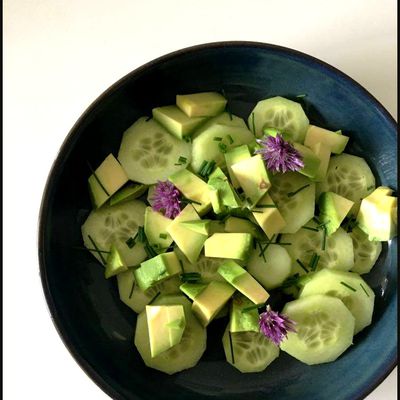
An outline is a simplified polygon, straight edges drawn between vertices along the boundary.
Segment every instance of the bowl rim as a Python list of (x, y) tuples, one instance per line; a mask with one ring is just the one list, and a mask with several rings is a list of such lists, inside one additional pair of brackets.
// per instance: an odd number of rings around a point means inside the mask
[[(235, 41), (219, 41), (194, 45), (170, 52), (145, 63), (126, 74), (106, 89), (93, 101), (89, 105), (74, 124), (63, 141), (52, 164), (46, 180), (39, 211), (38, 226), (38, 234), (37, 238), (39, 269), (42, 286), (50, 317), (63, 343), (77, 363), (90, 379), (111, 398), (125, 400), (124, 396), (118, 391), (101, 375), (95, 369), (86, 358), (81, 355), (68, 336), (52, 296), (48, 279), (45, 260), (44, 247), (46, 221), (48, 212), (46, 206), (49, 200), (51, 186), (61, 162), (61, 155), (66, 152), (73, 142), (77, 129), (96, 108), (104, 100), (133, 76), (141, 74), (149, 68), (189, 53), (195, 53), (200, 50), (231, 48), (251, 48), (267, 51), (271, 50), (291, 55), (313, 64), (347, 81), (371, 101), (371, 102), (388, 121), (397, 133), (397, 124), (394, 118), (376, 98), (366, 89), (348, 75), (324, 61), (303, 52), (283, 46), (263, 42), (234, 40)], [(378, 374), (376, 379), (367, 385), (363, 389), (354, 400), (362, 400), (381, 384), (397, 365), (397, 351), (391, 358), (390, 363)]]

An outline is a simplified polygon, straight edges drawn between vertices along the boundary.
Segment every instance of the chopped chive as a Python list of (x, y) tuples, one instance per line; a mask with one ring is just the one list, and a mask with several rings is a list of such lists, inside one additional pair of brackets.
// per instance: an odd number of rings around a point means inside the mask
[(221, 142), (220, 143), (219, 141), (218, 146), (220, 150), (220, 152), (225, 153), (227, 152), (227, 145)]
[(368, 186), (367, 189), (368, 191), (373, 189), (374, 188), (373, 184), (372, 186)]
[(265, 252), (271, 243), (275, 236), (276, 235), (272, 235), (271, 240), (272, 241), (267, 242), (267, 243), (260, 253), (259, 256), (259, 257), (263, 256)]
[(109, 192), (106, 189), (98, 177), (95, 171), (91, 166), (89, 162), (87, 160), (87, 164), (92, 173), (93, 176), (107, 196), (110, 196)]
[(146, 243), (144, 247), (145, 251), (149, 258), (152, 258), (157, 256), (158, 254), (152, 247), (152, 246), (147, 243)]
[(266, 305), (266, 301), (265, 303), (258, 304), (243, 308), (241, 311), (241, 313), (245, 313), (252, 310), (262, 308)]
[(257, 243), (261, 252), (260, 254), (261, 254), (264, 260), (264, 262), (266, 262), (266, 258), (264, 252), (262, 251), (262, 247), (260, 242), (258, 240)]
[(260, 208), (276, 208), (278, 207), (274, 204), (266, 204), (264, 205), (258, 205), (255, 207)]
[(233, 345), (232, 340), (232, 336), (230, 330), (229, 333), (230, 347), (232, 359), (232, 364), (235, 364), (234, 357)]
[(137, 237), (139, 241), (139, 242), (144, 243), (146, 239), (146, 234), (145, 236), (144, 228), (143, 226), (139, 226), (138, 229), (137, 233)]
[(80, 246), (73, 246), (72, 248), (77, 250), (81, 250), (97, 252), (101, 253), (110, 254), (111, 252), (109, 251), (101, 250), (93, 248), (89, 248)]
[(106, 261), (103, 256), (101, 251), (100, 251), (92, 237), (89, 234), (88, 237), (96, 251), (98, 253), (101, 260), (105, 265), (106, 263)]
[(201, 281), (201, 274), (196, 272), (188, 272), (186, 273), (182, 273), (180, 274), (180, 278), (182, 282), (194, 283), (199, 281), (200, 279)]
[(356, 289), (346, 283), (342, 281), (340, 283), (344, 286), (353, 291), (356, 292)]
[(319, 230), (320, 229), (304, 226), (303, 225), (302, 229), (311, 230), (309, 231), (314, 231), (318, 232)]
[(295, 191), (294, 192), (290, 192), (286, 195), (289, 197), (292, 197), (301, 191), (310, 186), (310, 184), (306, 184)]
[(216, 164), (217, 163), (213, 160), (211, 161), (210, 161), (206, 170), (206, 177), (207, 177), (212, 173), (214, 168)]
[(300, 94), (295, 96), (297, 97), (295, 98), (303, 98), (307, 96), (306, 94)]
[(228, 139), (230, 144), (233, 144), (234, 142), (234, 140), (230, 134), (227, 135), (227, 139)]
[(178, 260), (180, 265), (183, 272), (184, 273), (185, 272), (184, 269), (184, 265), (182, 261), (183, 260), (178, 259), (180, 260)]
[(315, 271), (316, 268), (319, 261), (320, 256), (316, 253), (313, 253), (313, 254), (310, 260), (309, 265), (311, 271)]
[(367, 297), (371, 297), (370, 296), (362, 284), (361, 282), (360, 285), (363, 290), (367, 296)]
[(157, 298), (161, 293), (162, 292), (158, 292), (152, 299), (148, 304), (149, 305), (151, 305)]
[(326, 248), (327, 232), (326, 227), (324, 226), (322, 227), (323, 233), (322, 246), (322, 250), (325, 250)]
[(224, 139), (221, 137), (214, 137), (213, 140), (216, 141), (221, 141)]
[(199, 175), (202, 176), (206, 167), (208, 163), (205, 159), (202, 163), (198, 172)]
[[(131, 291), (130, 289), (129, 299), (131, 299), (133, 293), (134, 287), (135, 289), (135, 285), (136, 283), (135, 279), (134, 277), (132, 284)], [(134, 276), (133, 270), (132, 273)]]
[(190, 204), (194, 203), (192, 204), (202, 205), (202, 203), (198, 202), (194, 200), (193, 200), (183, 197), (181, 200), (181, 202), (186, 204)]
[[(282, 234), (278, 234), (276, 239), (276, 243), (283, 244), (280, 242), (282, 235)], [(291, 244), (290, 242), (289, 244)]]
[(296, 261), (305, 272), (308, 273), (309, 271), (302, 262), (298, 259), (296, 259)]
[(164, 233), (160, 233), (159, 236), (160, 239), (167, 239), (168, 235)]
[(257, 210), (253, 209), (252, 211), (251, 209), (251, 212), (256, 213), (263, 213), (263, 211), (261, 210)]
[(179, 162), (186, 163), (187, 162), (187, 158), (182, 156), (180, 156), (178, 160)]
[(256, 135), (255, 122), (255, 118), (254, 113), (253, 111), (251, 115), (252, 117), (252, 132), (255, 137)]
[(129, 248), (133, 248), (135, 244), (135, 239), (132, 237), (131, 237), (127, 239), (125, 243), (126, 243), (126, 244)]

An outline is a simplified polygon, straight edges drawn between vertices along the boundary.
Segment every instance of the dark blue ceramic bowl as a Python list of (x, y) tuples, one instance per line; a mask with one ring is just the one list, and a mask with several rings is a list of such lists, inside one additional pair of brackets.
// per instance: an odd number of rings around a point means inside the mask
[(224, 326), (216, 322), (209, 329), (209, 347), (197, 367), (171, 377), (146, 367), (132, 344), (136, 317), (119, 299), (115, 282), (104, 279), (103, 270), (87, 252), (72, 249), (82, 244), (80, 228), (91, 207), (87, 190), (87, 159), (94, 165), (99, 164), (110, 151), (117, 153), (123, 131), (141, 115), (150, 115), (153, 106), (174, 103), (176, 93), (216, 90), (224, 89), (234, 113), (245, 118), (258, 100), (277, 95), (292, 97), (306, 93), (303, 104), (312, 122), (323, 127), (344, 130), (351, 138), (348, 152), (365, 157), (375, 173), (378, 183), (397, 188), (397, 135), (395, 122), (384, 108), (362, 87), (344, 74), (319, 60), (290, 49), (260, 43), (227, 42), (203, 45), (182, 50), (157, 59), (132, 72), (113, 85), (93, 103), (74, 126), (65, 141), (51, 171), (44, 194), (40, 216), (39, 249), (40, 268), (44, 291), (56, 327), (64, 342), (84, 371), (107, 393), (115, 399), (214, 399), (347, 400), (362, 399), (384, 379), (397, 363), (397, 239), (386, 244), (377, 264), (367, 279), (377, 295), (372, 325), (356, 336), (354, 345), (334, 363), (308, 367), (284, 353), (263, 373), (241, 374), (225, 362), (220, 340)]

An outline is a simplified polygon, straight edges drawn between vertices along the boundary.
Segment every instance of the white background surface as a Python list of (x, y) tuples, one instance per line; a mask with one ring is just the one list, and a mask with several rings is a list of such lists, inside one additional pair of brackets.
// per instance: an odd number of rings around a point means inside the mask
[[(62, 343), (51, 321), (43, 296), (38, 271), (36, 240), (38, 212), (42, 193), (50, 167), (65, 136), (79, 116), (93, 100), (109, 86), (131, 70), (152, 59), (174, 50), (191, 45), (220, 40), (254, 40), (287, 46), (313, 55), (344, 71), (368, 89), (395, 116), (397, 106), (396, 23), (396, 0), (274, 1), (255, 1), (125, 0), (4, 0), (4, 20), (4, 264), (4, 398), (8, 400), (35, 399), (104, 399), (108, 398), (81, 370)], [(397, 380), (394, 372), (369, 396), (367, 400), (391, 400), (396, 398)]]

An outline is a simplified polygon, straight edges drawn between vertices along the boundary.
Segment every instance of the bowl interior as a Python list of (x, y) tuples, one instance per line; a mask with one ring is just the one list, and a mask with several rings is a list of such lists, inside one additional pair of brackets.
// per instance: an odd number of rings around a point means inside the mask
[(208, 345), (205, 355), (196, 367), (173, 376), (168, 376), (145, 367), (132, 342), (136, 317), (119, 299), (115, 280), (105, 280), (102, 268), (88, 252), (76, 250), (74, 246), (82, 246), (80, 227), (91, 209), (87, 188), (88, 169), (87, 161), (96, 166), (111, 152), (117, 154), (122, 134), (139, 116), (151, 114), (152, 107), (175, 103), (175, 94), (224, 89), (233, 113), (245, 118), (258, 100), (276, 95), (292, 98), (300, 94), (307, 94), (301, 101), (312, 123), (335, 130), (341, 128), (351, 139), (347, 152), (365, 157), (377, 177), (378, 183), (397, 188), (396, 128), (394, 122), (380, 105), (360, 87), (342, 74), (312, 58), (281, 48), (256, 44), (242, 44), (235, 43), (199, 47), (167, 56), (133, 72), (114, 85), (93, 104), (74, 127), (65, 142), (51, 172), (42, 203), (39, 251), (44, 289), (57, 327), (66, 344), (81, 365), (98, 384), (114, 398), (139, 399), (193, 399), (210, 397), (221, 399), (242, 399), (245, 395), (257, 399), (361, 399), (380, 382), (396, 363), (397, 292), (396, 239), (386, 244), (375, 269), (365, 278), (377, 294), (373, 324), (355, 337), (355, 344), (334, 363), (309, 367), (283, 353), (263, 373), (241, 374), (225, 362), (221, 342), (225, 321), (216, 321), (208, 328)]

